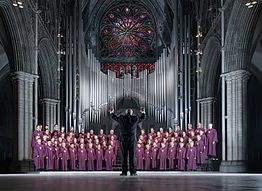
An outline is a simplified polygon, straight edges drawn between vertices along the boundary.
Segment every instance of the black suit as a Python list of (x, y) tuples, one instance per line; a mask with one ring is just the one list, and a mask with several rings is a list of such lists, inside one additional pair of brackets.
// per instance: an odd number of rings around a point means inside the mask
[(135, 155), (136, 143), (137, 131), (138, 123), (139, 123), (145, 118), (145, 114), (143, 112), (140, 117), (128, 115), (124, 115), (116, 116), (113, 112), (110, 117), (120, 124), (120, 146), (122, 157), (122, 172), (123, 174), (127, 174), (128, 168), (127, 161), (127, 157), (129, 153), (129, 163), (130, 171), (131, 175), (136, 173), (135, 164)]

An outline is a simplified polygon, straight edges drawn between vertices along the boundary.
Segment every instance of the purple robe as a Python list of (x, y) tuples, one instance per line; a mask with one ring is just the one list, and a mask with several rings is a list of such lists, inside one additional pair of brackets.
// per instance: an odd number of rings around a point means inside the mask
[(143, 162), (144, 154), (144, 150), (141, 146), (141, 148), (136, 148), (136, 154), (135, 152), (136, 156), (136, 168), (139, 170), (143, 170)]
[(104, 151), (101, 149), (97, 149), (96, 152), (96, 170), (100, 170), (98, 171), (102, 170), (102, 166), (104, 158), (103, 153)]
[(106, 170), (112, 170), (113, 168), (113, 162), (115, 158), (113, 149), (110, 149), (106, 150), (104, 158), (106, 163)]
[(159, 150), (158, 155), (158, 159), (160, 159), (160, 165), (159, 169), (162, 170), (166, 170), (167, 166), (166, 164), (167, 158), (167, 147), (162, 148), (162, 146)]
[(87, 148), (87, 159), (88, 157), (87, 165), (87, 169), (90, 170), (94, 170), (94, 166), (95, 154), (95, 150), (93, 148), (89, 149), (91, 148)]
[(68, 149), (66, 148), (61, 147), (60, 149), (60, 153), (59, 156), (61, 160), (61, 170), (64, 171), (68, 170), (68, 166), (69, 154)]
[(36, 170), (39, 170), (44, 169), (44, 161), (45, 149), (43, 145), (41, 144), (35, 144), (33, 154), (33, 158)]
[(36, 141), (37, 143), (36, 138), (38, 135), (41, 139), (43, 136), (43, 131), (38, 131), (36, 130), (32, 132), (32, 136), (31, 143), (32, 148), (37, 144)]
[(54, 147), (54, 170), (59, 170), (59, 156), (60, 148), (58, 147)]
[(46, 170), (54, 170), (54, 161), (55, 155), (53, 146), (46, 146), (45, 150), (46, 164)]
[(204, 133), (201, 137), (202, 142), (203, 140), (204, 145), (204, 149), (205, 159), (207, 157), (207, 153), (208, 149), (207, 146), (208, 142), (207, 137)]
[(70, 148), (69, 149), (70, 164), (71, 170), (76, 170), (76, 166), (77, 156), (77, 149), (73, 148), (74, 149)]
[(186, 152), (186, 148), (184, 147), (180, 148), (178, 148), (177, 152), (178, 166), (178, 170), (185, 170), (185, 164)]
[(151, 168), (151, 150), (150, 149), (146, 149), (144, 153), (144, 159), (145, 161), (144, 170), (150, 170)]
[(169, 147), (167, 156), (169, 163), (169, 167), (170, 171), (171, 169), (175, 169), (176, 164), (175, 162), (177, 153), (177, 149), (174, 145), (173, 147)]
[(159, 151), (158, 147), (153, 147), (151, 151), (151, 158), (152, 162), (151, 160), (152, 167), (153, 169), (157, 168), (157, 163), (158, 149)]
[(187, 160), (188, 158), (187, 170), (192, 170), (190, 171), (196, 170), (196, 154), (197, 156), (196, 148), (194, 147), (189, 147), (187, 150)]
[(197, 164), (204, 164), (206, 158), (205, 157), (205, 152), (204, 154), (205, 148), (204, 150), (205, 145), (204, 147), (204, 142), (201, 140), (197, 141), (196, 142), (196, 146), (197, 152), (196, 150), (197, 154)]
[(205, 150), (205, 146), (203, 141), (201, 140), (197, 141), (196, 141), (197, 157), (197, 164), (204, 164), (204, 163), (206, 159)]
[(207, 140), (208, 143), (207, 154), (212, 157), (216, 157), (216, 143), (218, 142), (217, 133), (216, 129), (212, 129), (214, 128), (210, 129), (207, 132), (207, 138), (208, 142)]
[(78, 164), (79, 170), (82, 170), (80, 171), (86, 170), (87, 153), (86, 149), (85, 148), (81, 149), (83, 148), (79, 148), (77, 154), (78, 152), (78, 158), (77, 156), (78, 160)]

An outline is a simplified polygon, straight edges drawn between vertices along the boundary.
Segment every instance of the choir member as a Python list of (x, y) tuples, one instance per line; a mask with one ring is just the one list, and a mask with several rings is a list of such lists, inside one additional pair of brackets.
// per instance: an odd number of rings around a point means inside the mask
[(65, 141), (62, 142), (62, 147), (60, 148), (60, 152), (59, 156), (61, 160), (61, 169), (62, 171), (66, 171), (68, 170), (68, 166), (69, 154), (67, 146)]
[(205, 129), (202, 124), (203, 123), (198, 123), (197, 128), (195, 131), (196, 134), (199, 134), (201, 129), (203, 131), (205, 132)]
[(33, 153), (33, 157), (34, 163), (36, 170), (40, 170), (44, 169), (44, 161), (45, 149), (43, 145), (42, 146), (41, 138), (38, 138), (37, 140), (37, 144), (35, 144)]
[(79, 148), (77, 152), (78, 164), (78, 169), (81, 171), (86, 170), (87, 154), (87, 152), (84, 144), (82, 143), (81, 143)]
[(160, 165), (159, 169), (162, 170), (166, 170), (167, 164), (166, 166), (167, 156), (167, 147), (165, 143), (161, 143), (161, 148), (159, 150), (158, 154), (158, 158), (160, 161)]
[(150, 170), (151, 168), (151, 151), (150, 144), (148, 144), (147, 143), (146, 148), (144, 152), (144, 162), (145, 160), (144, 170)]
[(160, 143), (162, 142), (162, 138), (163, 138), (160, 131), (159, 132), (158, 130), (157, 135), (155, 139), (156, 140)]
[(87, 162), (87, 169), (92, 171), (93, 169), (94, 171), (94, 165), (95, 155), (95, 151), (93, 147), (93, 144), (91, 143), (89, 143), (87, 150), (88, 161)]
[(77, 155), (77, 148), (76, 150), (75, 145), (76, 144), (72, 143), (71, 142), (69, 150), (69, 154), (70, 164), (71, 170), (76, 170)]
[(104, 130), (102, 129), (100, 129), (99, 133), (98, 138), (100, 142), (100, 143), (105, 139), (106, 135), (104, 134)]
[(204, 131), (200, 130), (200, 135), (202, 142), (203, 140), (204, 146), (204, 153), (205, 157), (204, 155), (205, 159), (207, 156), (207, 151), (208, 149), (207, 148), (208, 144), (207, 146), (208, 143), (207, 136), (206, 136)]
[(201, 141), (201, 136), (199, 135), (197, 135), (196, 147), (197, 151), (197, 164), (201, 165), (204, 164), (205, 160), (204, 145), (204, 143), (202, 139)]
[(54, 142), (54, 170), (59, 170), (59, 155), (60, 149), (58, 145), (58, 141), (56, 139)]
[(174, 131), (172, 127), (169, 127), (168, 131), (170, 138), (173, 137), (174, 133)]
[(103, 162), (104, 158), (104, 153), (103, 148), (102, 150), (100, 143), (97, 147), (96, 152), (96, 170), (101, 171), (102, 169)]
[(180, 126), (178, 125), (176, 125), (175, 134), (176, 132), (178, 136), (182, 136), (182, 132), (184, 131), (182, 131)]
[(112, 170), (114, 161), (115, 159), (115, 157), (112, 145), (109, 145), (107, 150), (106, 150), (104, 158), (105, 160), (106, 166), (106, 170)]
[(60, 132), (58, 133), (58, 137), (61, 137), (63, 135), (64, 138), (65, 136), (65, 128), (66, 127), (62, 126)]
[(158, 147), (156, 142), (154, 142), (153, 145), (151, 152), (151, 159), (152, 169), (156, 169), (157, 167), (157, 159), (159, 147)]
[(188, 137), (186, 133), (186, 132), (183, 131), (182, 134), (183, 139), (185, 144), (189, 143), (188, 142)]
[(186, 152), (186, 147), (185, 149), (184, 144), (185, 143), (181, 142), (179, 143), (179, 147), (177, 151), (178, 166), (178, 170), (183, 171), (185, 170), (185, 166)]
[(45, 152), (46, 164), (46, 170), (54, 170), (54, 161), (55, 155), (53, 146), (51, 140), (48, 140), (47, 145), (45, 148)]
[(108, 136), (108, 141), (111, 140), (111, 137), (114, 137), (114, 140), (117, 140), (117, 137), (114, 132), (114, 129), (111, 129)]
[(169, 170), (175, 169), (176, 165), (176, 161), (177, 149), (175, 143), (176, 142), (170, 142), (170, 145), (168, 149), (168, 153), (167, 156), (169, 164)]
[(208, 151), (207, 154), (211, 157), (216, 157), (216, 145), (218, 141), (217, 134), (217, 133), (216, 129), (213, 128), (213, 124), (209, 124), (207, 134)]
[(140, 136), (142, 136), (144, 141), (147, 142), (148, 136), (146, 134), (144, 129), (141, 129), (140, 132)]
[(192, 141), (189, 142), (189, 147), (187, 149), (187, 158), (188, 162), (187, 166), (187, 170), (191, 171), (195, 171), (196, 169), (196, 163), (197, 155), (196, 148), (194, 146), (194, 142)]
[(164, 129), (161, 127), (159, 130), (160, 133), (162, 138), (164, 137)]
[(42, 138), (43, 136), (42, 126), (41, 125), (37, 125), (36, 128), (36, 129), (34, 132), (33, 130), (31, 143), (32, 149), (34, 146), (37, 142), (36, 136), (37, 137)]
[(143, 170), (143, 165), (144, 153), (144, 149), (141, 144), (138, 143), (137, 145), (136, 152), (136, 165), (138, 170)]
[(191, 132), (192, 132), (196, 131), (194, 130), (192, 124), (188, 124), (187, 131), (186, 133), (189, 138), (191, 134)]
[(90, 132), (90, 137), (92, 140), (93, 142), (95, 134), (93, 129), (91, 129)]
[(156, 134), (154, 128), (151, 128), (150, 131), (149, 136), (152, 136), (153, 140), (156, 136)]

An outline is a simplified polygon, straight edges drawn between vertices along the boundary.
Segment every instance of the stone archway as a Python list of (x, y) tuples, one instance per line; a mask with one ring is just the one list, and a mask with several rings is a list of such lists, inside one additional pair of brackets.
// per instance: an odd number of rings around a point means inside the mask
[(242, 0), (236, 0), (234, 4), (229, 21), (226, 35), (225, 46), (225, 72), (222, 76), (225, 78), (226, 90), (226, 95), (225, 97), (226, 101), (225, 105), (226, 111), (225, 130), (223, 140), (222, 140), (225, 145), (223, 152), (222, 161), (220, 168), (221, 171), (232, 172), (247, 172), (247, 162), (248, 158), (247, 151), (247, 134), (248, 130), (247, 121), (247, 98), (248, 94), (247, 90), (250, 73), (248, 70), (248, 66), (251, 58), (251, 48), (252, 40), (256, 24), (258, 21), (260, 11), (261, 13), (262, 4), (258, 3), (254, 8), (248, 9), (245, 5), (246, 1)]

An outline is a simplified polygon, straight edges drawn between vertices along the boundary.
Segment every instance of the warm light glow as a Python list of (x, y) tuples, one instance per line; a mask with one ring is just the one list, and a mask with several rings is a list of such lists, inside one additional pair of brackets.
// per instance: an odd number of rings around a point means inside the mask
[(245, 4), (248, 8), (252, 8), (256, 3), (257, 5), (257, 1), (255, 0), (247, 0), (246, 4)]
[(13, 0), (12, 2), (13, 6), (17, 7), (18, 5), (16, 0)]

